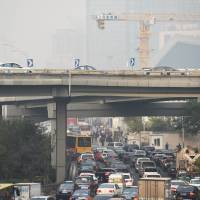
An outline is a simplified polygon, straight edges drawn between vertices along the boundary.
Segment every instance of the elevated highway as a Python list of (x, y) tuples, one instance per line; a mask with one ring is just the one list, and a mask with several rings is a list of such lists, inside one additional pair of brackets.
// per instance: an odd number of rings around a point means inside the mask
[[(170, 72), (156, 71), (109, 71), (105, 72), (101, 71), (73, 71), (65, 70), (43, 69), (27, 70), (24, 69), (0, 70), (0, 96), (8, 99), (1, 102), (2, 105), (15, 103), (38, 102), (50, 103), (55, 102), (56, 110), (53, 103), (51, 106), (51, 117), (56, 119), (56, 144), (57, 148), (56, 155), (57, 183), (63, 181), (65, 174), (65, 137), (66, 131), (65, 122), (67, 109), (70, 115), (70, 108), (73, 117), (74, 116), (84, 112), (84, 116), (122, 116), (145, 115), (159, 115), (163, 110), (163, 115), (171, 115), (176, 108), (178, 114), (182, 114), (183, 110), (183, 105), (181, 106), (180, 102), (175, 105), (166, 103), (160, 104), (156, 101), (162, 101), (196, 99), (200, 97), (200, 71), (189, 71), (185, 72), (177, 71)], [(50, 112), (48, 106), (48, 116)], [(47, 111), (42, 113), (46, 115)], [(19, 100), (20, 97), (25, 99)]]
[(32, 70), (31, 73), (26, 73), (22, 70), (13, 71), (9, 73), (5, 73), (4, 71), (0, 71), (0, 97), (23, 96), (38, 96), (42, 97), (46, 96), (59, 97), (70, 97), (70, 102), (75, 98), (84, 97), (89, 99), (93, 97), (117, 97), (115, 98), (123, 97), (146, 98), (144, 97), (153, 98), (161, 98), (198, 97), (200, 93), (200, 71), (183, 72), (179, 71), (169, 72), (161, 72), (157, 71), (153, 72), (137, 71), (102, 72), (100, 71), (79, 71), (57, 70)]

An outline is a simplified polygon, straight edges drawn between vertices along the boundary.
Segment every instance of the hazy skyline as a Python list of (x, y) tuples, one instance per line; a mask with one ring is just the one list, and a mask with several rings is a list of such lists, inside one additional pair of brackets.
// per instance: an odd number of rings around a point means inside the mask
[[(68, 68), (73, 67), (73, 58), (81, 58), (81, 64), (87, 64), (95, 66), (98, 69), (128, 69), (127, 62), (130, 57), (136, 58), (136, 65), (138, 65), (139, 34), (138, 36), (139, 29), (138, 22), (116, 22), (110, 23), (106, 22), (106, 28), (103, 30), (98, 30), (96, 21), (92, 19), (92, 15), (104, 12), (113, 12), (117, 13), (130, 12), (169, 12), (200, 13), (200, 0), (105, 0), (0, 0), (0, 24), (1, 28), (0, 37), (0, 62), (15, 62), (26, 66), (26, 58), (34, 58), (34, 65), (40, 67), (61, 67)], [(166, 41), (171, 40), (173, 33), (176, 29), (177, 25), (169, 23), (159, 24), (151, 27), (151, 59), (156, 58), (160, 50), (158, 46), (161, 46), (159, 42), (161, 30), (165, 36), (165, 31), (171, 31), (173, 32), (166, 36), (167, 40), (164, 39), (162, 45), (165, 45)], [(181, 34), (183, 33), (182, 28), (178, 28)]]
[[(25, 64), (24, 56), (30, 57), (34, 59), (35, 65), (43, 66), (47, 63), (50, 56), (52, 56), (50, 51), (52, 47), (52, 38), (57, 30), (63, 30), (63, 29), (76, 31), (79, 32), (85, 32), (85, 20), (81, 17), (85, 15), (85, 11), (84, 7), (85, 5), (84, 0), (72, 0), (74, 1), (66, 0), (6, 0), (0, 0), (0, 24), (1, 28), (0, 37), (0, 62), (8, 62), (8, 59), (12, 61), (18, 62), (21, 64)], [(76, 10), (78, 12), (73, 12)]]

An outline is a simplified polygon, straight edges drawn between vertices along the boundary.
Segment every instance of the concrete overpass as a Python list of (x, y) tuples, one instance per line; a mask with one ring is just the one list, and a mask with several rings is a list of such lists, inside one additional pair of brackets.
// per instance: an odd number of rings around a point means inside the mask
[[(17, 97), (44, 98), (43, 101), (56, 103), (56, 109), (53, 109), (52, 116), (56, 118), (56, 131), (57, 135), (56, 139), (57, 147), (56, 156), (57, 178), (57, 182), (63, 181), (65, 174), (65, 137), (66, 129), (65, 125), (66, 109), (66, 103), (69, 110), (72, 103), (78, 107), (78, 103), (90, 103), (84, 111), (80, 107), (78, 112), (76, 113), (75, 108), (71, 107), (74, 114), (78, 114), (80, 111), (85, 113), (85, 116), (91, 114), (87, 109), (89, 107), (94, 109), (96, 114), (107, 116), (112, 114), (112, 116), (127, 116), (137, 114), (137, 115), (158, 114), (160, 109), (164, 110), (163, 104), (150, 103), (157, 101), (180, 99), (199, 98), (200, 92), (200, 71), (182, 72), (178, 71), (172, 72), (164, 72), (128, 71), (110, 72), (88, 71), (78, 71), (58, 70), (48, 69), (27, 71), (23, 69), (16, 70), (14, 69), (7, 71), (0, 70), (0, 97)], [(174, 109), (171, 103), (171, 108), (166, 106), (166, 115), (170, 115), (170, 112)], [(32, 100), (36, 102), (38, 100), (34, 99)], [(6, 103), (12, 103), (12, 99), (11, 101)], [(179, 112), (181, 109), (179, 106)]]

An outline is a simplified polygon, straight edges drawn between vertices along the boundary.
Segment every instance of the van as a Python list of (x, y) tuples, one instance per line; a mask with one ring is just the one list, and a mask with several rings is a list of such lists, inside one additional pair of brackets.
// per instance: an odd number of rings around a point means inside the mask
[(117, 184), (123, 191), (123, 187), (124, 189), (126, 185), (125, 184), (125, 180), (123, 174), (124, 173), (116, 173), (109, 175), (108, 183), (109, 182), (110, 183), (114, 183)]
[(108, 143), (107, 147), (110, 149), (114, 149), (118, 148), (122, 149), (124, 147), (123, 143), (119, 142), (112, 142)]

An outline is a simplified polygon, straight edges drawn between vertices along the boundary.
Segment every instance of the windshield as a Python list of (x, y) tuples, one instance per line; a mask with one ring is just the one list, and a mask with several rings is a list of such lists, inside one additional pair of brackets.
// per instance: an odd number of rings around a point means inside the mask
[(91, 147), (91, 138), (89, 137), (79, 137), (78, 140), (78, 146), (81, 147)]
[(130, 175), (123, 175), (124, 179), (130, 179)]
[(123, 144), (121, 143), (115, 143), (115, 146), (121, 146), (122, 148)]
[(74, 186), (73, 184), (61, 184), (59, 190), (72, 190)]
[(102, 184), (98, 187), (101, 188), (114, 188), (114, 184), (108, 184), (110, 183), (106, 184)]
[(145, 168), (145, 172), (157, 172), (157, 169), (155, 168)]
[(151, 162), (142, 162), (142, 166), (145, 168), (146, 167), (155, 167), (155, 163)]
[(79, 183), (77, 184), (82, 183), (89, 183), (90, 181), (90, 177), (79, 177), (77, 178), (76, 179), (76, 183)]

